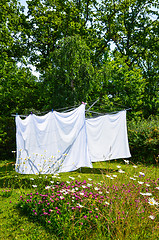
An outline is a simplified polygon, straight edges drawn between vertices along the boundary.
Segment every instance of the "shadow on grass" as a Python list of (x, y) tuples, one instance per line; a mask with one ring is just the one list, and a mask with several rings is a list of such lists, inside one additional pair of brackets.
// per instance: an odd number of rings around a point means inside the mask
[(16, 163), (12, 161), (14, 160), (3, 160), (5, 161), (1, 161), (0, 164), (0, 177), (7, 176), (5, 175), (10, 175), (14, 174), (15, 170), (15, 166), (14, 168), (15, 164)]
[(104, 174), (117, 172), (118, 170), (103, 168), (88, 168), (84, 167), (82, 168), (77, 170), (76, 172), (87, 174)]

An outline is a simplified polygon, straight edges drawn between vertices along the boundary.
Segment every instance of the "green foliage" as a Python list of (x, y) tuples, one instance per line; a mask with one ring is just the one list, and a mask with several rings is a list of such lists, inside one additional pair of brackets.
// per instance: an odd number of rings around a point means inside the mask
[(94, 85), (95, 85), (94, 80), (94, 69), (91, 62), (90, 55), (90, 50), (86, 44), (84, 40), (82, 40), (80, 36), (77, 35), (75, 36), (65, 38), (58, 42), (59, 48), (54, 51), (51, 58), (51, 64), (47, 68), (46, 72), (43, 76), (42, 88), (45, 89), (44, 94), (45, 101), (47, 102), (46, 109), (52, 109), (52, 107), (57, 108), (82, 103), (80, 102), (85, 101), (90, 94)]
[[(96, 56), (98, 57), (102, 55), (103, 56), (105, 52), (105, 49), (110, 42), (114, 42), (114, 54), (118, 53), (121, 58), (126, 62), (130, 69), (134, 68), (134, 62), (140, 68), (142, 75), (146, 82), (146, 86), (144, 95), (142, 99), (143, 108), (144, 112), (143, 113), (145, 118), (151, 115), (154, 115), (158, 113), (158, 93), (159, 89), (158, 84), (158, 63), (159, 37), (158, 33), (159, 23), (158, 19), (159, 15), (159, 11), (158, 10), (159, 4), (157, 0), (153, 1), (147, 0), (137, 1), (139, 0), (127, 1), (124, 0), (120, 1), (113, 1), (100, 1), (96, 8), (97, 10), (95, 16), (96, 16), (95, 21), (97, 26), (99, 30), (99, 34), (101, 38), (101, 43), (97, 49)], [(104, 34), (102, 33), (104, 28)]]
[(0, 146), (1, 158), (3, 159), (7, 159), (13, 157), (13, 155), (12, 150), (13, 152), (16, 148), (16, 138), (15, 123), (14, 118), (5, 116), (0, 116)]
[(0, 120), (0, 149), (2, 158), (9, 158), (13, 156), (11, 152), (13, 149), (14, 151), (16, 147), (15, 132), (15, 121), (11, 114), (22, 113), (24, 114), (26, 108), (38, 108), (39, 102), (38, 97), (39, 95), (37, 82), (35, 80), (37, 79), (31, 74), (30, 70), (23, 67), (19, 69), (14, 62), (4, 61), (0, 63), (0, 101), (1, 99), (0, 106), (1, 113)]
[[(123, 106), (132, 107), (132, 112), (131, 117), (137, 115), (141, 115), (143, 114), (142, 110), (142, 106), (143, 102), (142, 99), (144, 94), (145, 84), (145, 80), (142, 75), (141, 71), (138, 67), (134, 65), (132, 69), (129, 69), (128, 65), (126, 64), (124, 59), (122, 59), (118, 56), (112, 60), (108, 58), (103, 64), (101, 68), (97, 73), (96, 78), (98, 82), (98, 86), (100, 86), (99, 94), (109, 97), (112, 103), (120, 105)], [(114, 108), (115, 110), (115, 105)]]
[(17, 59), (16, 60), (20, 59), (23, 55), (27, 53), (26, 49), (22, 43), (21, 40), (20, 36), (20, 32), (23, 30), (22, 23), (24, 16), (21, 9), (20, 5), (17, 0), (12, 0), (5, 1), (7, 0), (2, 0), (0, 3), (0, 62), (2, 58), (3, 59), (7, 61), (13, 62), (13, 59)]
[(136, 160), (140, 157), (143, 159), (143, 162), (155, 163), (156, 162), (154, 161), (158, 159), (159, 151), (159, 118), (157, 117), (153, 118), (153, 117), (146, 120), (137, 120), (139, 121), (133, 120), (129, 122), (128, 123), (128, 135), (130, 148), (133, 159)]
[[(43, 0), (45, 1), (37, 0), (28, 1), (28, 14), (26, 20), (28, 27), (28, 31), (25, 31), (23, 34), (26, 38), (24, 42), (29, 46), (30, 54), (30, 61), (37, 66), (40, 71), (44, 72), (47, 67), (50, 63), (52, 54), (58, 47), (58, 41), (64, 38), (69, 36), (73, 36), (77, 34), (84, 37), (89, 36), (89, 33), (87, 29), (88, 22), (92, 19), (92, 11), (93, 13), (92, 4), (96, 1), (88, 0), (77, 1)], [(93, 28), (92, 33), (93, 35)], [(91, 43), (91, 41), (88, 42)]]

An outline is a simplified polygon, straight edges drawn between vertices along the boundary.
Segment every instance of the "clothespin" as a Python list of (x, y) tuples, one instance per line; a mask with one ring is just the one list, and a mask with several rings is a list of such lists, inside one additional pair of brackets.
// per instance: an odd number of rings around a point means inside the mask
[(86, 105), (87, 103), (82, 102), (82, 104)]
[(53, 110), (52, 108), (52, 112), (53, 114)]

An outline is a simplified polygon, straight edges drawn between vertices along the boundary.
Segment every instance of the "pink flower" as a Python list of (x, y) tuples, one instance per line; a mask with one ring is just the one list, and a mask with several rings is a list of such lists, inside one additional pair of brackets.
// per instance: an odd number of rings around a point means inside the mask
[(51, 221), (48, 221), (48, 223), (51, 223)]
[(86, 219), (87, 217), (85, 214), (84, 218)]
[(97, 218), (98, 218), (97, 214), (96, 217)]

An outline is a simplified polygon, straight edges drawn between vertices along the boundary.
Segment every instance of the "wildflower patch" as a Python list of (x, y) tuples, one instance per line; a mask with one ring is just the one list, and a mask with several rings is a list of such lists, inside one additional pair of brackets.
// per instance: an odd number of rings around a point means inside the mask
[[(84, 239), (85, 234), (92, 237), (96, 231), (99, 231), (114, 235), (119, 226), (126, 226), (125, 229), (129, 230), (137, 225), (146, 226), (150, 220), (157, 221), (158, 217), (157, 213), (158, 213), (158, 180), (156, 182), (146, 178), (146, 182), (131, 181), (127, 184), (113, 185), (108, 185), (102, 181), (98, 183), (91, 181), (91, 179), (82, 181), (80, 179), (76, 180), (72, 177), (68, 178), (73, 181), (60, 182), (54, 181), (54, 185), (52, 185), (53, 181), (50, 181), (51, 185), (43, 186), (32, 185), (33, 191), (30, 193), (20, 197), (19, 202), (17, 206), (32, 219), (37, 221), (52, 231), (55, 231), (59, 237), (65, 234), (65, 239), (71, 237), (75, 237), (77, 233), (80, 235), (80, 239)], [(150, 186), (149, 188), (146, 184)]]

